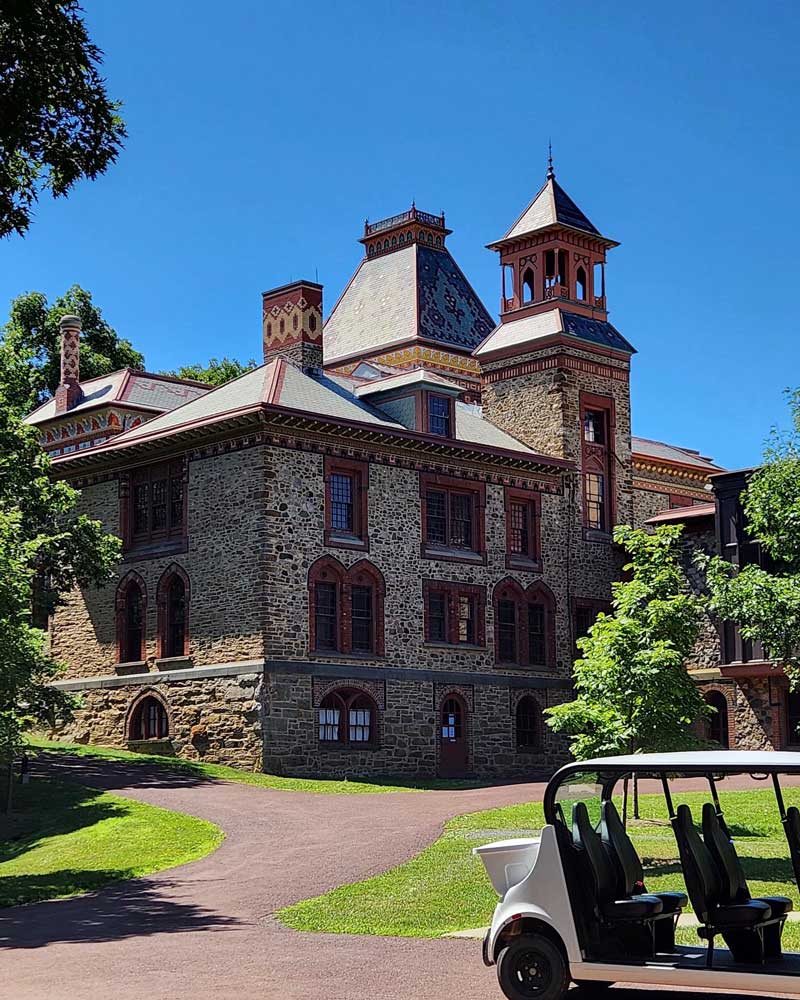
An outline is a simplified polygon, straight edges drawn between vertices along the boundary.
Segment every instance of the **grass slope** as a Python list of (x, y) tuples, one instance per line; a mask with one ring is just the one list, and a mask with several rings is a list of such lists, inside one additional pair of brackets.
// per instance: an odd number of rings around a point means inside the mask
[[(481, 862), (470, 853), (473, 846), (503, 837), (533, 835), (545, 823), (540, 803), (494, 809), (455, 818), (448, 823), (441, 838), (412, 860), (382, 875), (340, 888), (284, 909), (278, 915), (286, 925), (299, 930), (344, 933), (436, 937), (449, 932), (488, 925), (497, 898)], [(721, 792), (722, 806), (729, 823), (754, 896), (773, 894), (790, 896), (799, 910), (800, 903), (772, 791)], [(630, 825), (631, 834), (645, 865), (647, 885), (651, 891), (684, 890), (677, 860), (677, 851), (661, 795), (641, 796), (641, 820)], [(675, 803), (687, 802), (698, 820), (706, 793), (675, 794)], [(788, 923), (783, 934), (787, 948), (800, 948), (800, 925)], [(681, 943), (699, 943), (694, 928), (679, 928)], [(800, 804), (800, 788), (785, 789), (786, 804)]]
[(230, 781), (268, 788), (326, 794), (353, 794), (411, 792), (424, 790), (469, 788), (480, 787), (488, 783), (443, 779), (381, 778), (379, 782), (293, 778), (240, 770), (227, 766), (186, 760), (180, 757), (135, 753), (118, 749), (89, 745), (68, 744), (32, 736), (27, 740), (32, 751), (45, 753), (49, 750), (116, 761), (123, 761), (146, 766), (158, 766), (187, 773), (200, 779)]
[(204, 857), (223, 843), (223, 830), (208, 821), (71, 784), (36, 779), (15, 789), (14, 813), (0, 818), (0, 907), (73, 895), (96, 889), (115, 881), (150, 874)]

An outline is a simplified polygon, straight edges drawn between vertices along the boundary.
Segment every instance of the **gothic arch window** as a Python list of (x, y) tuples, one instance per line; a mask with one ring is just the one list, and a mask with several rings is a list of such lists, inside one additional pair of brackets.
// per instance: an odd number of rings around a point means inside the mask
[(586, 272), (583, 266), (578, 266), (576, 273), (576, 298), (579, 300), (585, 301), (587, 297), (587, 283)]
[(389, 242), (388, 238), (384, 240), (383, 247), (384, 251), (389, 249)]
[(384, 612), (385, 584), (383, 576), (377, 568), (367, 560), (360, 560), (347, 570), (339, 561), (331, 557), (323, 557), (310, 567), (308, 579), (310, 620), (309, 627), (311, 652), (332, 652), (379, 656), (384, 655)]
[(399, 236), (398, 241), (400, 245), (404, 245), (405, 239), (404, 234), (400, 233)]
[(189, 651), (189, 610), (190, 590), (188, 576), (180, 566), (174, 565), (167, 569), (160, 579), (158, 589), (158, 657), (163, 658), (187, 656)]
[(725, 749), (729, 749), (728, 722), (728, 709), (727, 700), (722, 692), (715, 690), (710, 690), (704, 696), (704, 701), (716, 711), (707, 718), (707, 733), (708, 739), (715, 742)]
[(524, 590), (519, 583), (510, 577), (497, 584), (494, 593), (495, 641), (496, 663), (538, 669), (548, 669), (555, 666), (555, 599), (551, 590), (542, 581), (537, 581)]
[(397, 240), (396, 236), (393, 236), (391, 242), (392, 247), (395, 247), (397, 244)]
[(375, 745), (377, 738), (377, 727), (378, 713), (376, 704), (370, 696), (360, 689), (341, 688), (328, 693), (321, 701), (318, 712), (318, 731), (319, 741), (324, 744), (349, 745), (356, 748)]
[(128, 716), (127, 733), (127, 739), (131, 741), (156, 740), (168, 739), (170, 732), (169, 716), (165, 705), (161, 697), (151, 690), (139, 698), (132, 706)]
[(543, 722), (541, 707), (536, 699), (528, 694), (519, 699), (515, 711), (516, 743), (518, 749), (525, 751), (541, 750), (542, 746)]
[(437, 236), (435, 240), (435, 244), (437, 247), (442, 245), (442, 240), (441, 236)]
[(145, 660), (146, 591), (144, 581), (137, 573), (131, 572), (119, 582), (116, 597), (116, 626), (117, 660), (120, 663), (139, 662)]
[(522, 295), (523, 303), (528, 303), (533, 302), (535, 296), (534, 283), (534, 273), (532, 268), (528, 267), (523, 274), (522, 283)]

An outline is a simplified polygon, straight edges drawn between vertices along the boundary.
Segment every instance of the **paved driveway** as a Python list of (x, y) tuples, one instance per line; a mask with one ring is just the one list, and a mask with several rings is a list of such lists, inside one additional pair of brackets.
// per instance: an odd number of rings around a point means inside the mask
[[(281, 926), (271, 915), (280, 907), (382, 871), (409, 858), (437, 838), (444, 821), (452, 815), (541, 797), (544, 785), (511, 785), (468, 791), (346, 796), (313, 795), (218, 782), (200, 782), (190, 777), (65, 756), (51, 771), (133, 798), (205, 818), (221, 825), (228, 836), (219, 850), (203, 860), (74, 899), (0, 910), (0, 998), (11, 1000), (193, 1000), (198, 998), (308, 1000), (447, 1000), (500, 1000), (494, 972), (481, 964), (478, 942), (451, 939), (425, 940), (298, 933)], [(618, 990), (615, 1000), (640, 997), (641, 993)]]

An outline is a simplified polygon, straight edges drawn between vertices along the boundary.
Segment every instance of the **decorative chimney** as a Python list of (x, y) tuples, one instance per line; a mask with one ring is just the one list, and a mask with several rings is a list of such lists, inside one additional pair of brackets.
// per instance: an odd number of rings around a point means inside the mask
[(60, 358), (61, 372), (60, 383), (55, 394), (56, 413), (60, 414), (67, 411), (77, 404), (81, 397), (80, 380), (80, 337), (82, 326), (80, 318), (74, 315), (66, 315), (61, 318), (59, 325), (61, 333), (61, 354)]
[(300, 280), (264, 292), (262, 300), (263, 344), (265, 362), (281, 357), (305, 371), (314, 372), (321, 370), (323, 361), (322, 336), (322, 285), (304, 280)]

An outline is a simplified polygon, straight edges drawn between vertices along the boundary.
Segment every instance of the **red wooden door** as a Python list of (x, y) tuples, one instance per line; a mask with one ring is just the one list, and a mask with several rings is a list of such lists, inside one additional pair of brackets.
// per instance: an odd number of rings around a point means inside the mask
[(455, 777), (464, 775), (467, 770), (468, 755), (467, 748), (467, 709), (462, 699), (455, 695), (450, 695), (442, 705), (440, 721), (440, 749), (439, 772), (442, 777)]

